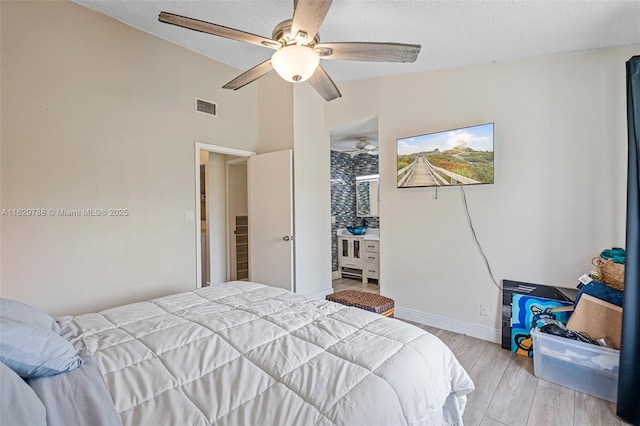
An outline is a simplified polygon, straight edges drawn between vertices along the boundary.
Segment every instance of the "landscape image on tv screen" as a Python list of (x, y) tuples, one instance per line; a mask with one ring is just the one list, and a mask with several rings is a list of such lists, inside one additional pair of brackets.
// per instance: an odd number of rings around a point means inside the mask
[(494, 136), (493, 123), (488, 123), (468, 127), (397, 139), (397, 188), (487, 184), (494, 184)]

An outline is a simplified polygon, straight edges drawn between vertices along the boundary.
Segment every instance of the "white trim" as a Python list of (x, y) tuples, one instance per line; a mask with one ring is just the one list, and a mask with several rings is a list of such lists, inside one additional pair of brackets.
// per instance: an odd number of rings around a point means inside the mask
[(218, 153), (243, 157), (247, 157), (252, 156), (256, 154), (255, 152), (242, 150), (234, 148), (227, 147), (210, 144), (196, 141), (195, 143), (196, 151), (203, 150), (205, 151)]
[(333, 294), (334, 292), (333, 288), (332, 288), (319, 292), (312, 294), (306, 296), (308, 297), (323, 300), (325, 300), (326, 296), (330, 294)]
[(501, 331), (497, 329), (477, 325), (436, 315), (430, 314), (404, 307), (396, 306), (394, 313), (395, 317), (446, 330), (467, 335), (473, 337), (495, 343), (501, 343)]
[(340, 273), (339, 271), (332, 271), (332, 280), (338, 279), (341, 278)]
[(200, 201), (200, 152), (204, 151), (216, 153), (244, 157), (249, 157), (255, 155), (255, 152), (215, 145), (196, 141), (195, 144), (195, 219), (196, 245), (196, 288), (202, 288), (202, 272), (201, 259), (202, 255), (201, 240), (201, 224)]

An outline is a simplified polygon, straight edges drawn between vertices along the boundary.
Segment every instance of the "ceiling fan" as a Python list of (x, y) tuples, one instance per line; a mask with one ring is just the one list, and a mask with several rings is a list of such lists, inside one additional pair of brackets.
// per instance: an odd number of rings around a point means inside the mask
[(371, 155), (378, 155), (378, 148), (376, 145), (370, 144), (367, 137), (359, 137), (354, 150), (348, 150), (342, 151), (348, 153), (352, 158), (356, 155), (364, 153)]
[(421, 45), (379, 42), (340, 42), (320, 43), (318, 31), (331, 5), (332, 0), (294, 0), (294, 9), (293, 18), (281, 22), (274, 28), (271, 39), (239, 30), (192, 18), (182, 16), (163, 11), (159, 15), (159, 21), (197, 31), (265, 47), (276, 51), (271, 58), (240, 75), (223, 86), (223, 88), (236, 90), (275, 70), (285, 80), (296, 83), (302, 82), (308, 79), (310, 83), (327, 102), (342, 96), (334, 82), (320, 65), (320, 59), (383, 62), (414, 62), (420, 50)]

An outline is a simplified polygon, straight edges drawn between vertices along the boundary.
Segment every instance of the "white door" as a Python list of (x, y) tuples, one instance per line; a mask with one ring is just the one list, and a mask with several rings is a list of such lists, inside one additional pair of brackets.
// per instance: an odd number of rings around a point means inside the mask
[(294, 265), (293, 186), (293, 163), (292, 150), (284, 150), (248, 157), (248, 203), (249, 235), (249, 279), (254, 282), (265, 284), (294, 291)]

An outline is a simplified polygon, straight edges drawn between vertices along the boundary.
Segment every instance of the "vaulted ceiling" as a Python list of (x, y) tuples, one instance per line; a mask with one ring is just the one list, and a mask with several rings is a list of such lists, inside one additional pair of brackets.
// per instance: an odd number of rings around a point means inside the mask
[[(609, 47), (640, 45), (640, 0), (628, 1), (609, 0), (601, 1), (535, 1), (511, 0), (478, 1), (334, 0), (319, 31), (320, 42), (349, 41), (392, 42), (419, 44), (423, 47), (415, 63), (378, 63), (334, 60), (322, 60), (322, 66), (336, 82), (496, 62), (505, 62), (524, 58), (546, 56)], [(292, 18), (294, 0), (198, 0), (71, 0), (130, 25), (244, 71), (268, 59), (274, 50), (194, 31), (158, 22), (158, 15), (162, 11), (195, 18), (270, 38), (274, 27), (283, 20)], [(331, 145), (333, 150), (353, 152), (358, 141), (365, 137), (370, 144), (377, 146), (377, 121), (375, 117), (331, 129)]]
[[(416, 63), (375, 63), (322, 60), (323, 66), (335, 81), (341, 81), (463, 66), (473, 64), (509, 61), (522, 58), (550, 55), (607, 47), (640, 44), (640, 1), (607, 0), (603, 1), (479, 1), (334, 0), (320, 31), (321, 42), (348, 41), (397, 42), (423, 45)], [(163, 11), (196, 18), (270, 38), (276, 24), (292, 17), (293, 0), (245, 0), (239, 1), (203, 0), (72, 0), (77, 3), (244, 71), (269, 58), (273, 50), (193, 31), (158, 22), (158, 14)]]

